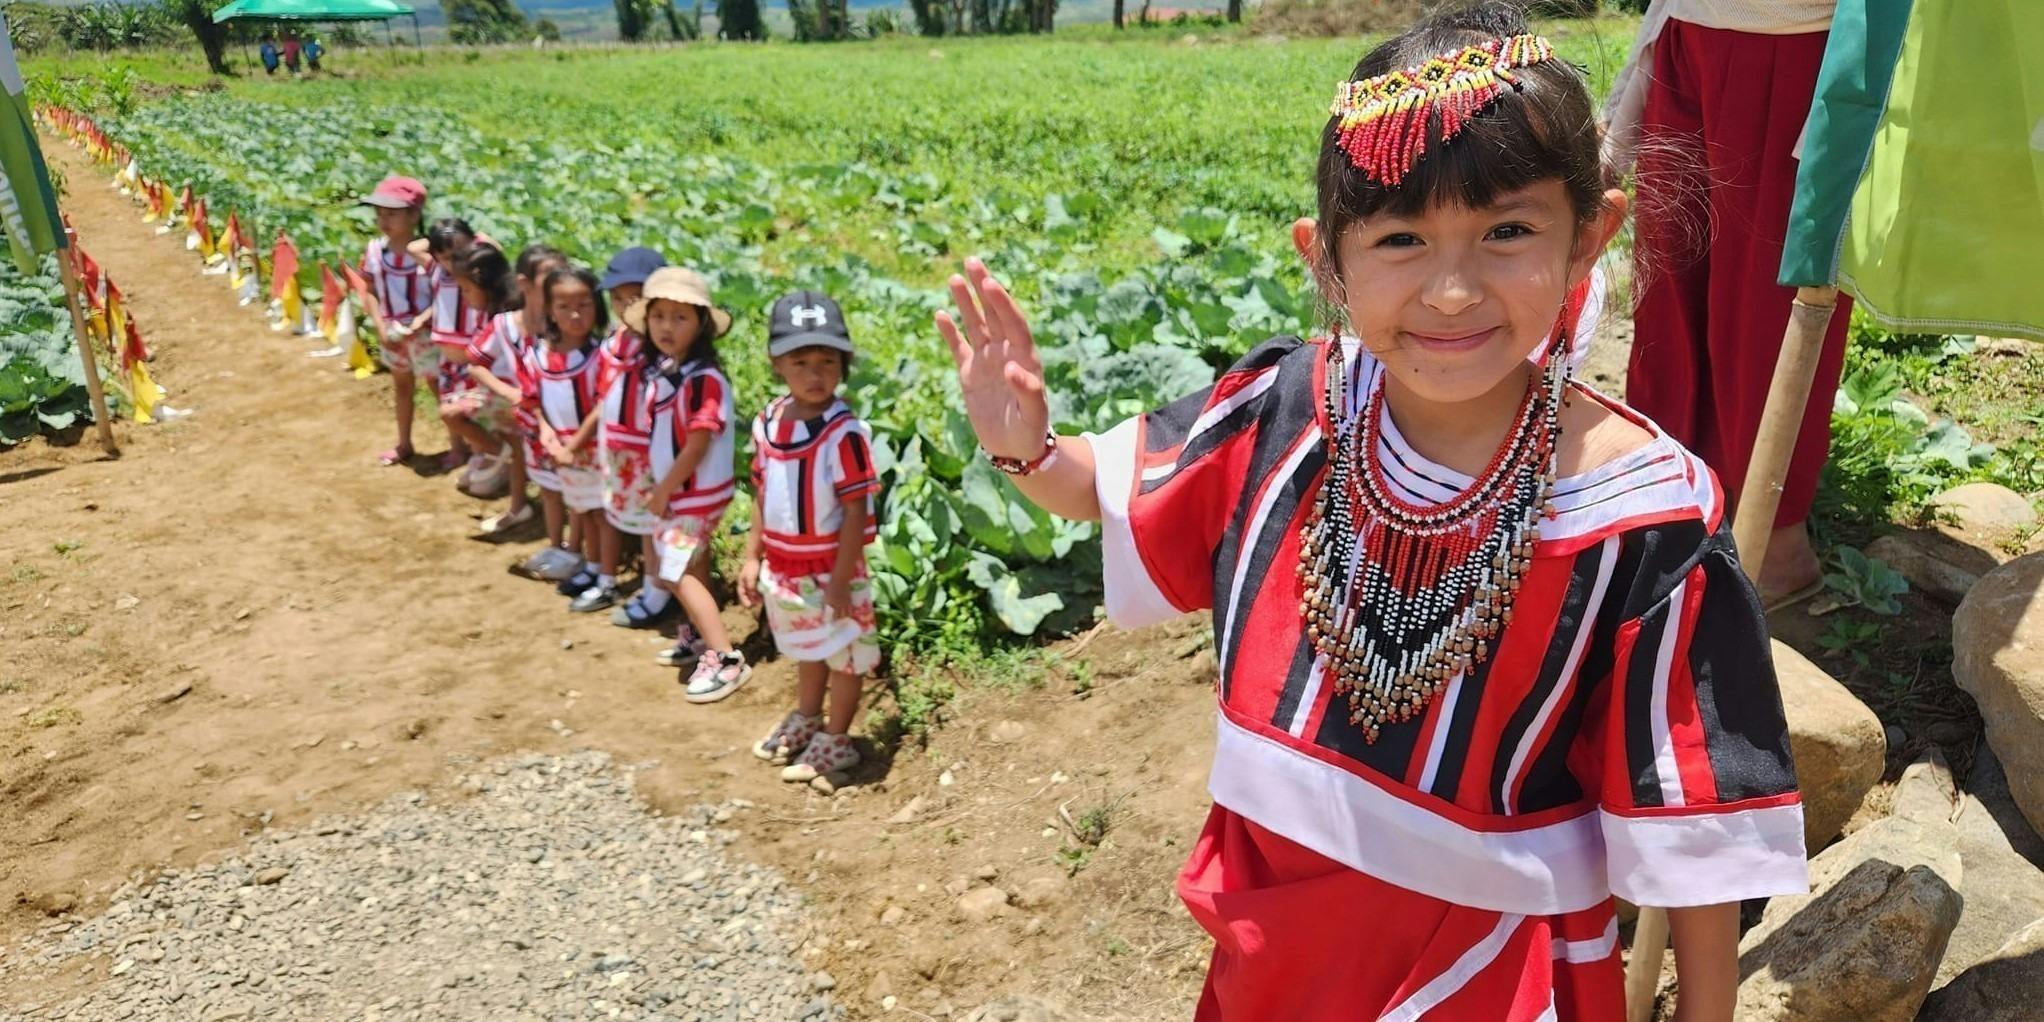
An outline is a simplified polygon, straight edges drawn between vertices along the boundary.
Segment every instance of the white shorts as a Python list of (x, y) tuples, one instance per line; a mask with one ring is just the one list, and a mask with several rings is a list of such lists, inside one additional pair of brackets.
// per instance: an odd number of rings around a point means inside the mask
[(566, 466), (557, 466), (554, 470), (566, 507), (572, 512), (578, 513), (602, 510), (605, 505), (601, 473), (594, 468)]
[(854, 578), (850, 587), (851, 617), (839, 618), (825, 607), (825, 589), (829, 583), (829, 574), (780, 576), (764, 565), (758, 582), (771, 630), (780, 653), (796, 661), (823, 662), (833, 671), (864, 675), (877, 668), (880, 657), (871, 587), (863, 571)]

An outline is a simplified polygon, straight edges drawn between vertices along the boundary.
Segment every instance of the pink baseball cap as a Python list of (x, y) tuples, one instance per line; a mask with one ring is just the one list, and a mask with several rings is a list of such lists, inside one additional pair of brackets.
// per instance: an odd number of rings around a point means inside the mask
[(372, 193), (359, 201), (363, 204), (393, 209), (412, 208), (422, 209), (428, 196), (425, 186), (415, 178), (393, 175), (385, 178), (377, 185)]

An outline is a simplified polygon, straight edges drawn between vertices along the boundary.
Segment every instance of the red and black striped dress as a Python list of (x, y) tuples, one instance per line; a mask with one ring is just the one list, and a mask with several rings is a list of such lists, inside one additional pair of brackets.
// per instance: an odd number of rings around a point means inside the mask
[[(1326, 343), (1278, 337), (1254, 349), (1210, 388), (1093, 437), (1104, 532), (1106, 600), (1113, 619), (1134, 626), (1211, 608), (1219, 662), (1219, 730), (1209, 788), (1216, 804), (1179, 881), (1181, 896), (1217, 944), (1197, 1018), (1209, 1020), (1619, 1020), (1624, 1012), (1613, 895), (1656, 907), (1714, 904), (1806, 890), (1801, 808), (1761, 608), (1734, 555), (1719, 489), (1708, 467), (1635, 413), (1585, 390), (1654, 434), (1645, 447), (1555, 485), (1556, 518), (1545, 523), (1511, 620), (1489, 661), (1451, 682), (1422, 715), (1366, 743), (1325, 678), (1301, 626), (1297, 565), (1302, 529), (1324, 471)], [(1418, 455), (1387, 420), (1381, 433), (1386, 473), (1408, 501), (1441, 502), (1472, 480)], [(1351, 415), (1380, 381), (1382, 367), (1349, 339)]]

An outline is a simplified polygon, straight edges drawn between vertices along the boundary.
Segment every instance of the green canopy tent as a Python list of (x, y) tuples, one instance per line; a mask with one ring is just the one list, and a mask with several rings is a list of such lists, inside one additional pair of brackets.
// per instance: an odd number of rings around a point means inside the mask
[[(2035, 240), (2044, 236), (2044, 78), (2033, 55), (2044, 49), (2044, 5), (2034, 0), (1839, 0), (1808, 118), (1778, 282), (1798, 289), (1733, 524), (1741, 562), (1755, 572), (1764, 557), (1792, 450), (1810, 395), (1824, 334), (1842, 289), (1868, 314), (1893, 330), (2044, 338), (2044, 290), (2035, 283)], [(1650, 1012), (1668, 928), (1662, 912), (1642, 910), (1628, 974), (1629, 1017), (1637, 1022)]]
[(232, 0), (213, 14), (213, 21), (217, 24), (238, 20), (335, 22), (354, 21), (381, 21), (386, 23), (393, 18), (409, 16), (413, 21), (416, 43), (420, 42), (419, 25), (415, 9), (411, 6), (391, 0)]

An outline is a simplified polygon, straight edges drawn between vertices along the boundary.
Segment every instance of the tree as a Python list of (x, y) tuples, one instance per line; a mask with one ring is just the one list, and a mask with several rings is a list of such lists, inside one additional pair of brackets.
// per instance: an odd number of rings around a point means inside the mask
[(558, 42), (561, 38), (561, 33), (557, 24), (551, 19), (547, 17), (540, 17), (534, 27), (537, 36), (548, 41)]
[(1242, 15), (1242, 0), (1229, 0), (1227, 10), (1227, 20), (1232, 23), (1240, 23)]
[(629, 42), (636, 42), (643, 38), (651, 20), (652, 11), (648, 0), (614, 0), (617, 21), (620, 39)]
[(206, 57), (211, 74), (226, 75), (232, 73), (224, 60), (228, 37), (227, 25), (213, 23), (212, 16), (227, 0), (165, 0), (173, 13), (191, 29), (199, 42)]
[(1124, 28), (1124, 0), (1114, 0), (1112, 11), (1112, 22), (1114, 27), (1119, 30)]
[(946, 9), (941, 0), (910, 0), (911, 6), (920, 34), (929, 37), (939, 37), (945, 34), (946, 26)]
[(719, 22), (719, 37), (730, 40), (763, 40), (767, 35), (757, 0), (717, 0), (716, 12)]
[(512, 0), (441, 0), (441, 6), (448, 26), (450, 39), (457, 44), (494, 43), (528, 38), (530, 31), (525, 15)]
[(660, 19), (667, 27), (667, 37), (678, 42), (685, 39), (693, 39), (702, 35), (703, 21), (702, 0), (696, 0), (696, 11), (694, 16), (686, 15), (675, 9), (674, 0), (660, 0)]

